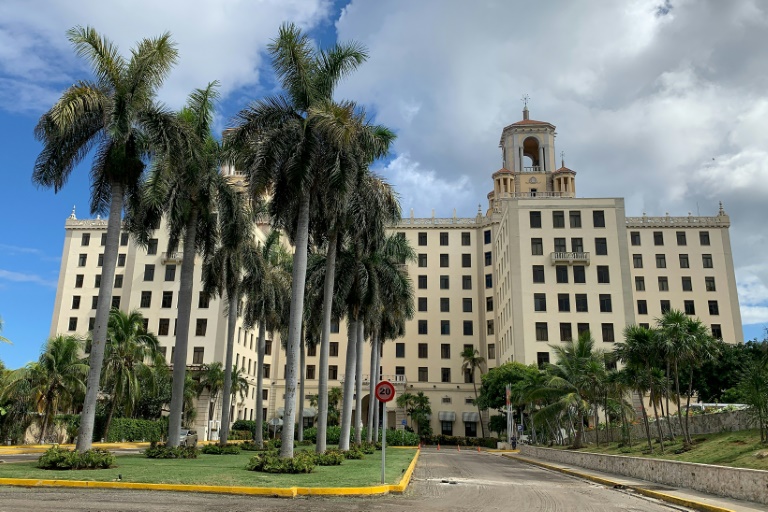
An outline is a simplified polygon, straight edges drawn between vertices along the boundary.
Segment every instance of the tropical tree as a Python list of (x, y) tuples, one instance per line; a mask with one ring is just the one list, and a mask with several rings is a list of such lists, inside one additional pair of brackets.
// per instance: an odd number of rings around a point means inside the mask
[(485, 358), (481, 356), (478, 350), (473, 347), (465, 347), (461, 353), (462, 361), (462, 372), (468, 373), (473, 384), (475, 397), (475, 403), (478, 409), (478, 414), (480, 417), (480, 421), (482, 437), (485, 437), (485, 426), (481, 416), (481, 408), (477, 401), (478, 397), (477, 384), (475, 377), (475, 373), (477, 370), (480, 374), (482, 380), (483, 366), (485, 363)]
[(60, 335), (49, 339), (39, 360), (11, 373), (6, 382), (2, 397), (7, 398), (27, 394), (34, 397), (38, 411), (42, 414), (38, 442), (44, 442), (48, 428), (55, 414), (62, 410), (71, 406), (73, 396), (85, 389), (85, 380), (88, 374), (88, 364), (80, 356), (84, 346), (83, 340), (76, 336), (64, 336)]
[[(5, 343), (12, 343), (8, 339), (2, 336), (0, 336), (0, 342)], [(3, 320), (1, 316), (0, 319), (0, 334), (3, 330)]]
[(199, 380), (197, 386), (197, 397), (199, 398), (204, 392), (208, 392), (209, 397), (208, 420), (215, 420), (216, 412), (215, 412), (219, 405), (219, 398), (224, 386), (225, 372), (221, 362), (214, 362), (204, 365), (199, 375)]
[(143, 316), (138, 310), (128, 313), (113, 308), (110, 313), (107, 342), (102, 373), (102, 388), (110, 391), (111, 396), (109, 410), (104, 429), (104, 437), (107, 438), (114, 412), (119, 405), (126, 416), (130, 417), (141, 395), (141, 380), (154, 387), (152, 366), (164, 365), (164, 358), (159, 351), (159, 343), (157, 337), (145, 329)]
[[(144, 158), (155, 149), (165, 147), (175, 134), (173, 115), (155, 102), (155, 94), (177, 59), (177, 51), (168, 32), (154, 39), (143, 39), (133, 48), (129, 60), (120, 55), (116, 46), (91, 28), (76, 27), (66, 33), (76, 52), (90, 62), (94, 76), (92, 80), (81, 80), (65, 90), (60, 99), (40, 119), (35, 129), (35, 136), (44, 145), (34, 167), (33, 180), (38, 186), (51, 187), (57, 192), (64, 186), (74, 168), (95, 148), (95, 155), (91, 169), (91, 213), (108, 213), (107, 233), (101, 274), (103, 283), (113, 283), (117, 256), (124, 198), (135, 193), (144, 168)], [(112, 286), (101, 286), (99, 292), (90, 357), (90, 368), (80, 424), (77, 449), (81, 452), (90, 449), (104, 353), (112, 291)]]
[(419, 391), (418, 393), (414, 394), (407, 392), (399, 395), (396, 400), (397, 406), (405, 410), (407, 415), (411, 417), (412, 425), (416, 425), (416, 431), (421, 435), (430, 435), (431, 431), (429, 422), (429, 418), (431, 414), (431, 407), (429, 399), (423, 392)]
[(742, 399), (749, 407), (748, 411), (757, 422), (762, 443), (768, 443), (768, 356), (759, 360), (755, 360), (748, 363), (742, 375), (742, 378), (738, 386)]
[(237, 123), (230, 136), (236, 155), (235, 163), (248, 177), (253, 198), (261, 198), (267, 191), (271, 196), (271, 211), (273, 222), (288, 233), (295, 248), (292, 281), (292, 292), (286, 358), (287, 372), (281, 457), (292, 457), (296, 401), (297, 374), (299, 362), (299, 346), (303, 313), (312, 197), (318, 198), (318, 182), (345, 183), (344, 173), (348, 171), (335, 159), (328, 158), (327, 146), (333, 142), (322, 136), (313, 111), (332, 101), (334, 89), (339, 80), (352, 71), (366, 59), (366, 52), (356, 43), (337, 45), (328, 50), (315, 50), (309, 37), (292, 24), (281, 26), (278, 36), (268, 48), (276, 74), (285, 94), (262, 99), (239, 113)]

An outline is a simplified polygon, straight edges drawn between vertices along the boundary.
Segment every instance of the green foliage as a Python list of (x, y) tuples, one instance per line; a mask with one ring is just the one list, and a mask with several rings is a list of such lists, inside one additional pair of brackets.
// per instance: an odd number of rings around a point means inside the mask
[(345, 458), (348, 459), (358, 460), (363, 459), (365, 454), (361, 448), (356, 446), (352, 446), (349, 450), (342, 452)]
[(306, 451), (297, 452), (293, 458), (280, 458), (278, 453), (273, 451), (267, 451), (255, 455), (251, 458), (246, 466), (246, 470), (273, 473), (286, 473), (295, 474), (312, 472), (316, 464), (316, 454)]
[(492, 438), (470, 437), (456, 436), (434, 435), (432, 436), (421, 438), (422, 443), (432, 445), (440, 444), (442, 446), (462, 446), (477, 447), (477, 446), (496, 449), (498, 438)]
[(242, 450), (249, 451), (264, 451), (268, 449), (265, 447), (259, 447), (255, 442), (248, 440), (244, 442), (239, 444), (240, 449)]
[(387, 446), (417, 446), (420, 441), (419, 437), (416, 433), (404, 430), (400, 430), (388, 429), (386, 442)]
[(407, 415), (411, 416), (411, 421), (415, 424), (420, 435), (431, 435), (430, 416), (432, 411), (429, 398), (421, 391), (416, 394), (406, 392), (397, 397), (397, 406), (405, 409)]
[(755, 340), (740, 344), (729, 344), (719, 340), (715, 342), (718, 353), (718, 358), (705, 360), (701, 365), (693, 368), (693, 389), (697, 392), (700, 402), (740, 403), (739, 394), (734, 392), (748, 363), (761, 359), (765, 344)]
[(216, 444), (209, 444), (203, 446), (201, 450), (202, 454), (221, 455), (237, 455), (240, 453), (241, 449), (240, 445), (236, 444), (227, 444), (223, 446)]
[[(252, 420), (238, 420), (233, 423), (232, 427), (232, 431), (247, 431), (251, 432), (252, 436), (255, 436), (256, 428), (256, 422)], [(269, 427), (266, 421), (263, 424), (263, 432), (266, 436)]]
[(310, 446), (314, 444), (314, 442), (306, 439), (303, 439), (305, 440), (295, 442), (295, 446)]
[(321, 454), (316, 454), (315, 458), (317, 465), (322, 466), (334, 466), (341, 465), (345, 457), (344, 452), (337, 449), (330, 449)]
[(105, 450), (92, 449), (81, 453), (74, 450), (68, 450), (60, 448), (56, 445), (47, 450), (38, 460), (37, 467), (43, 469), (61, 470), (84, 469), (107, 469), (113, 466), (115, 462), (115, 457), (109, 452)]
[(196, 447), (188, 446), (168, 447), (152, 443), (151, 446), (144, 451), (144, 455), (148, 458), (157, 459), (196, 459), (200, 451)]
[(364, 442), (359, 447), (362, 452), (367, 455), (374, 454), (377, 448), (376, 443), (372, 443)]
[(502, 414), (503, 415), (495, 415), (490, 417), (489, 422), (489, 430), (500, 434), (506, 431), (507, 427), (507, 420), (506, 415)]
[(508, 384), (514, 387), (540, 372), (535, 365), (526, 366), (518, 362), (510, 362), (491, 369), (481, 377), (482, 383), (478, 393), (477, 404), (481, 410), (493, 409), (501, 411), (506, 407), (506, 385)]
[(253, 433), (249, 430), (231, 430), (228, 434), (228, 440), (251, 440), (253, 437)]
[(167, 419), (155, 420), (144, 420), (124, 418), (113, 419), (106, 441), (111, 442), (127, 441), (131, 442), (142, 441), (159, 442), (164, 440), (167, 430)]

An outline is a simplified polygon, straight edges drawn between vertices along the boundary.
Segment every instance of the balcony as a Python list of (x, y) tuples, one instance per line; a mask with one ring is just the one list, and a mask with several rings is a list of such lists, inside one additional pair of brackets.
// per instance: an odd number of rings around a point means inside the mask
[(551, 252), (551, 264), (555, 265), (559, 263), (567, 263), (568, 265), (579, 264), (590, 265), (590, 253), (586, 252)]
[(540, 191), (531, 191), (528, 192), (501, 193), (499, 197), (506, 198), (504, 197), (517, 198), (543, 198), (547, 199), (552, 198), (573, 198), (574, 194), (571, 192)]
[(180, 264), (182, 261), (182, 252), (163, 252), (161, 256), (161, 260), (162, 264)]
[[(405, 384), (406, 380), (405, 375), (381, 375), (379, 381), (385, 380), (389, 381), (394, 384)], [(370, 383), (369, 375), (365, 374), (362, 377), (364, 386), (368, 386)], [(342, 374), (343, 375), (339, 375), (339, 382), (343, 383), (346, 377)]]
[(528, 167), (523, 167), (523, 173), (540, 173), (544, 172), (544, 171), (543, 167), (539, 166), (532, 166)]

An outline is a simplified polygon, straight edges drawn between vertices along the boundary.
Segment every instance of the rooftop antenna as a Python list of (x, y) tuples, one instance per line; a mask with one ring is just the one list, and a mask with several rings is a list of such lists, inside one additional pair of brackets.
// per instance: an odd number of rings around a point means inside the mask
[(528, 102), (530, 98), (527, 94), (523, 94), (523, 95), (521, 99), (524, 103), (523, 116), (524, 121), (529, 119)]

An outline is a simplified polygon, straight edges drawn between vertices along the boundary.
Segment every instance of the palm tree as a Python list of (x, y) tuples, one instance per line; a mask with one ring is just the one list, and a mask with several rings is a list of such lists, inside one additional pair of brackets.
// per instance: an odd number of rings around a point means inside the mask
[(716, 343), (709, 330), (699, 319), (688, 318), (685, 325), (686, 332), (687, 336), (690, 341), (691, 348), (686, 355), (682, 362), (687, 367), (689, 372), (688, 379), (688, 389), (686, 395), (686, 415), (684, 425), (684, 431), (688, 445), (692, 445), (692, 440), (689, 430), (689, 419), (690, 401), (693, 394), (693, 383), (694, 369), (699, 368), (704, 364), (716, 358), (719, 354), (719, 347)]
[(281, 26), (277, 39), (268, 47), (277, 76), (286, 94), (265, 98), (238, 114), (239, 122), (230, 135), (237, 156), (235, 164), (248, 176), (253, 197), (260, 197), (268, 190), (272, 198), (271, 206), (273, 221), (290, 235), (295, 248), (292, 282), (292, 291), (286, 359), (287, 372), (281, 457), (292, 457), (295, 414), (298, 361), (307, 264), (310, 216), (312, 197), (317, 195), (319, 182), (324, 179), (341, 184), (348, 182), (343, 175), (348, 170), (328, 158), (327, 146), (331, 141), (322, 138), (311, 111), (331, 101), (334, 89), (339, 80), (360, 65), (368, 56), (358, 44), (338, 44), (326, 52), (313, 48), (310, 38), (291, 23)]
[(140, 200), (132, 203), (128, 223), (131, 229), (138, 233), (137, 238), (142, 242), (146, 241), (154, 226), (159, 225), (160, 217), (165, 216), (169, 232), (168, 253), (176, 253), (179, 243), (183, 243), (178, 308), (171, 402), (170, 406), (168, 446), (179, 445), (178, 431), (182, 427), (183, 389), (186, 370), (194, 278), (195, 256), (200, 253), (205, 260), (215, 250), (218, 232), (216, 222), (219, 195), (231, 193), (229, 186), (220, 173), (222, 151), (219, 144), (211, 135), (210, 128), (212, 124), (218, 83), (213, 81), (204, 89), (197, 89), (189, 96), (187, 104), (178, 114), (178, 123), (182, 129), (181, 135), (175, 139), (172, 147), (163, 153), (143, 187)]
[[(35, 163), (33, 181), (40, 186), (53, 188), (57, 192), (64, 186), (74, 168), (95, 148), (95, 156), (91, 171), (91, 213), (108, 213), (107, 233), (102, 270), (102, 283), (113, 283), (118, 250), (121, 219), (125, 195), (135, 194), (144, 166), (144, 159), (154, 148), (165, 145), (174, 135), (173, 117), (154, 101), (155, 94), (177, 59), (177, 51), (168, 32), (155, 39), (143, 39), (132, 50), (130, 60), (121, 56), (116, 46), (91, 28), (76, 27), (68, 31), (68, 37), (78, 55), (86, 58), (92, 66), (95, 80), (82, 80), (67, 89), (53, 107), (41, 117), (35, 129), (36, 138), (43, 143), (43, 148)], [(90, 358), (90, 370), (81, 418), (77, 449), (81, 452), (90, 449), (106, 339), (112, 286), (101, 286), (99, 292)]]
[(54, 415), (72, 402), (73, 395), (85, 389), (85, 380), (88, 373), (88, 365), (80, 356), (84, 346), (83, 340), (75, 336), (59, 336), (49, 339), (39, 360), (11, 373), (7, 381), (7, 385), (3, 393), (3, 398), (11, 397), (22, 392), (30, 392), (36, 399), (38, 409), (42, 414), (41, 425), (38, 443), (44, 442), (48, 427)]
[(204, 366), (200, 374), (200, 379), (197, 385), (197, 397), (199, 398), (203, 393), (207, 391), (209, 395), (208, 421), (215, 420), (215, 412), (218, 407), (220, 395), (224, 387), (225, 373), (221, 362), (214, 362)]
[[(480, 417), (481, 411), (477, 400), (478, 396), (475, 375), (475, 370), (479, 371), (482, 376), (485, 359), (480, 355), (478, 350), (473, 347), (465, 347), (461, 353), (462, 361), (462, 371), (469, 374), (469, 376), (473, 384), (475, 397), (475, 402), (478, 408), (478, 413)], [(481, 416), (480, 418), (480, 422), (482, 437), (485, 437), (484, 424)]]
[(104, 437), (107, 438), (114, 412), (117, 406), (121, 404), (123, 412), (129, 417), (140, 395), (140, 381), (142, 376), (146, 377), (154, 375), (149, 364), (162, 365), (165, 361), (159, 350), (159, 342), (154, 334), (146, 331), (143, 324), (144, 318), (138, 310), (126, 313), (118, 309), (112, 309), (109, 317), (108, 334), (102, 376), (103, 388), (111, 390), (110, 406), (104, 430)]
[[(11, 344), (10, 340), (2, 336), (0, 336), (0, 342), (5, 343)], [(0, 318), (0, 333), (2, 332), (3, 328), (3, 320), (1, 316)]]

